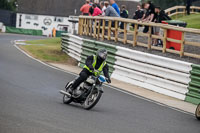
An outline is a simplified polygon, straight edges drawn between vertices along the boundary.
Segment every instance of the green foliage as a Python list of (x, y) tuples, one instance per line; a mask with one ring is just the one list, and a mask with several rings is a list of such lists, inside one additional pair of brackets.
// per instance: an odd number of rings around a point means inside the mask
[(193, 28), (200, 29), (200, 23), (199, 25), (200, 19), (200, 14), (190, 14), (192, 15), (182, 16), (178, 16), (177, 20), (179, 20), (187, 22), (187, 28)]
[[(185, 1), (186, 0), (161, 0), (163, 1), (159, 0), (151, 0), (150, 1), (153, 1), (151, 2), (155, 4), (154, 5), (161, 7), (161, 9), (164, 9), (162, 10), (175, 6), (180, 5), (184, 5)], [(141, 2), (145, 2), (149, 1), (149, 0), (141, 0), (143, 1)]]
[(30, 44), (28, 45), (22, 45), (21, 48), (23, 49), (34, 57), (40, 60), (48, 62), (63, 63), (65, 63), (70, 59), (69, 56), (61, 51), (61, 39), (59, 38), (51, 38), (43, 40), (38, 40), (26, 41), (27, 44)]
[(16, 11), (16, 6), (17, 0), (12, 0), (9, 2), (6, 0), (0, 0), (0, 9), (11, 10), (12, 11)]

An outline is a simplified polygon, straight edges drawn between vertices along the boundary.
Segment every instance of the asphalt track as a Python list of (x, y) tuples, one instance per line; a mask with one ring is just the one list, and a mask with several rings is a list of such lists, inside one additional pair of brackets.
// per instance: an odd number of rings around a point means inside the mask
[(191, 132), (194, 133), (200, 133), (200, 122), (196, 120), (193, 115), (183, 113), (164, 106), (159, 105), (149, 101), (130, 95), (121, 92), (111, 88), (107, 87), (104, 88), (105, 92), (95, 108), (89, 111), (83, 109), (78, 105), (64, 105), (62, 102), (62, 97), (57, 91), (64, 88), (66, 82), (71, 80), (76, 77), (70, 73), (66, 73), (46, 66), (30, 58), (14, 47), (11, 41), (21, 39), (25, 40), (42, 38), (41, 37), (7, 34), (0, 34), (0, 133), (187, 133)]

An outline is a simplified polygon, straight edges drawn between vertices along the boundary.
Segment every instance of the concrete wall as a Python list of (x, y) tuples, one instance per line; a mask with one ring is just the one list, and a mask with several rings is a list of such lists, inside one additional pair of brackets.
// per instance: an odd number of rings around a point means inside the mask
[[(55, 16), (39, 15), (29, 14), (17, 13), (16, 26), (18, 28), (31, 29), (42, 30), (44, 35), (48, 36), (52, 34), (52, 30), (55, 26), (56, 30), (63, 30), (63, 27), (67, 27), (67, 31), (70, 32), (72, 31), (72, 23), (67, 20), (74, 18), (72, 17), (61, 17)], [(78, 30), (78, 24), (76, 24), (76, 30)]]

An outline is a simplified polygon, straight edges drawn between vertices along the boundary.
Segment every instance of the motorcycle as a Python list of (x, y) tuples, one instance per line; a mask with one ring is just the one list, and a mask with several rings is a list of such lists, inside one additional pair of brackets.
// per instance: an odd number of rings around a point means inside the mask
[(196, 109), (195, 114), (196, 117), (199, 121), (200, 119), (200, 103), (199, 103)]
[[(96, 75), (98, 76), (91, 75), (93, 76), (89, 76), (86, 81), (80, 84), (77, 88), (73, 90), (71, 94), (69, 93), (69, 89), (73, 84), (75, 80), (72, 81), (67, 83), (65, 87), (66, 91), (60, 90), (60, 93), (63, 94), (63, 103), (66, 104), (70, 104), (71, 102), (80, 103), (83, 107), (84, 109), (88, 110), (92, 108), (97, 104), (101, 97), (103, 92), (104, 92), (103, 89), (102, 84), (107, 81), (107, 78), (102, 75)], [(97, 70), (94, 71), (97, 72)]]

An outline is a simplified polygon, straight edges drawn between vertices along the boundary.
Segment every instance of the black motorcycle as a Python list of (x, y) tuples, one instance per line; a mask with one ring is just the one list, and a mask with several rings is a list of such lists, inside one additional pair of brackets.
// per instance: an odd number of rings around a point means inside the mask
[(199, 103), (196, 109), (195, 115), (198, 120), (200, 120), (200, 103)]
[(69, 92), (69, 88), (71, 87), (75, 80), (72, 81), (67, 83), (65, 87), (66, 89), (66, 91), (60, 90), (60, 93), (63, 94), (63, 103), (66, 104), (70, 104), (71, 102), (80, 103), (84, 108), (88, 110), (92, 108), (97, 104), (101, 97), (103, 92), (103, 89), (102, 84), (107, 81), (107, 78), (101, 75), (96, 76), (92, 75), (93, 76), (89, 76), (87, 80), (79, 85), (76, 89), (75, 88), (71, 94)]

